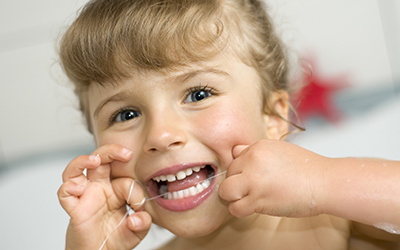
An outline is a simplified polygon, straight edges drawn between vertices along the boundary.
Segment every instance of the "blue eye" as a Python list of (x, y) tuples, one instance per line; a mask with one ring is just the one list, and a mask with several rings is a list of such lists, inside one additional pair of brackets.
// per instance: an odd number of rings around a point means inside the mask
[(115, 117), (115, 122), (122, 122), (130, 120), (141, 116), (140, 112), (133, 110), (121, 110), (123, 111), (119, 111)]
[(199, 102), (200, 101), (209, 97), (213, 95), (211, 92), (211, 90), (207, 90), (207, 89), (202, 88), (200, 89), (194, 90), (189, 93), (185, 101), (185, 103)]

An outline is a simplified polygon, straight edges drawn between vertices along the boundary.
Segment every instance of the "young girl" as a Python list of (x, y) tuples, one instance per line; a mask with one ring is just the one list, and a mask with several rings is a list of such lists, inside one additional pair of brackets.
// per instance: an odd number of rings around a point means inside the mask
[[(74, 84), (89, 128), (95, 138), (98, 148), (89, 156), (83, 155), (72, 160), (63, 173), (63, 183), (58, 192), (60, 203), (71, 218), (67, 232), (66, 249), (133, 249), (146, 235), (152, 222), (174, 233), (177, 237), (160, 249), (395, 249), (400, 241), (400, 166), (399, 162), (364, 159), (330, 159), (281, 140), (288, 131), (289, 70), (284, 48), (275, 33), (261, 1), (251, 0), (99, 0), (89, 2), (62, 38), (60, 49), (61, 62), (67, 75)], [(136, 212), (126, 217), (126, 202)]]

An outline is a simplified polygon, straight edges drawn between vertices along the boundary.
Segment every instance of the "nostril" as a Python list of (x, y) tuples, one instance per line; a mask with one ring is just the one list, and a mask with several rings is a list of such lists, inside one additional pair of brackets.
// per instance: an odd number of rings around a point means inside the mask
[(153, 147), (148, 149), (147, 152), (149, 152), (153, 153), (159, 151), (161, 151), (170, 150), (181, 146), (185, 144), (184, 143), (179, 141), (175, 142), (174, 142), (170, 144), (166, 147), (161, 147), (163, 146), (157, 147)]
[(169, 147), (179, 146), (183, 144), (182, 142), (178, 141), (176, 142), (174, 142), (169, 145)]

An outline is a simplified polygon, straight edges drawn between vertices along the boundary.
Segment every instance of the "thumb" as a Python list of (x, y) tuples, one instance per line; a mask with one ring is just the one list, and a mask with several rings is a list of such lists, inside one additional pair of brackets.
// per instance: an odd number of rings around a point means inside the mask
[(135, 233), (140, 240), (143, 240), (144, 238), (147, 234), (150, 228), (152, 221), (150, 214), (144, 211), (141, 211), (130, 215), (128, 224), (128, 228)]
[(235, 145), (237, 146), (233, 147), (232, 151), (232, 155), (235, 160), (239, 155), (240, 155), (242, 151), (248, 147), (250, 146), (248, 145)]

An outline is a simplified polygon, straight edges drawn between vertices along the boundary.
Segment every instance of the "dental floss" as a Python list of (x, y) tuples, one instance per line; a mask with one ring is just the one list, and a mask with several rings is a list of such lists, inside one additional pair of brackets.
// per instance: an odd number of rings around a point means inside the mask
[[(135, 181), (134, 179), (131, 185), (130, 190), (127, 201), (126, 205), (127, 209), (127, 211), (120, 222), (119, 223), (107, 236), (100, 247), (99, 250), (102, 250), (111, 234), (122, 224), (126, 217), (132, 213), (136, 213), (135, 212), (130, 205), (129, 201), (132, 193)], [(160, 195), (147, 199), (144, 197), (142, 201), (139, 203), (132, 204), (135, 205), (136, 207), (136, 205), (140, 206), (144, 204), (147, 201), (145, 200), (150, 201), (164, 196), (169, 193), (165, 193), (161, 195)], [(195, 184), (196, 185), (206, 180), (210, 180), (226, 173), (228, 171), (223, 171), (223, 172), (208, 178)]]
[[(145, 203), (146, 199), (144, 196), (142, 200), (140, 203), (136, 203), (132, 205), (139, 206), (140, 207), (141, 206)], [(129, 203), (128, 205), (130, 205)]]
[[(218, 174), (208, 178), (202, 181), (200, 181), (194, 184), (194, 186), (206, 180), (210, 180), (226, 173), (228, 171), (224, 171)], [(149, 201), (162, 197), (166, 196), (166, 195), (171, 192), (166, 192), (166, 193), (156, 196), (155, 196), (151, 198), (147, 199), (147, 201)], [(135, 203), (134, 205), (136, 205)]]
[(132, 193), (135, 181), (134, 179), (131, 185), (129, 194), (127, 200), (127, 205), (130, 205), (129, 201)]
[[(127, 207), (127, 211), (119, 223), (107, 236), (100, 247), (99, 250), (103, 250), (102, 249), (110, 236), (123, 222), (127, 216), (131, 214), (131, 212), (134, 213), (134, 211), (130, 206), (130, 205), (129, 201), (132, 194), (133, 189), (135, 181), (134, 179), (131, 185), (129, 195), (128, 195), (126, 207)], [(144, 204), (144, 201), (143, 202)]]
[(125, 214), (121, 221), (119, 223), (107, 236), (100, 247), (99, 250), (103, 250), (102, 249), (106, 243), (111, 234), (120, 226), (128, 215), (129, 213), (129, 209)]

